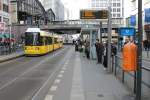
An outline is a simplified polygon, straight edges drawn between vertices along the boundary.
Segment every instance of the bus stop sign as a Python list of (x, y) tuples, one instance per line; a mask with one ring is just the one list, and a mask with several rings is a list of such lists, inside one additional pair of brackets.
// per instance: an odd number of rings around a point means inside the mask
[(135, 28), (123, 27), (119, 29), (119, 32), (120, 36), (134, 36), (136, 32), (135, 33)]

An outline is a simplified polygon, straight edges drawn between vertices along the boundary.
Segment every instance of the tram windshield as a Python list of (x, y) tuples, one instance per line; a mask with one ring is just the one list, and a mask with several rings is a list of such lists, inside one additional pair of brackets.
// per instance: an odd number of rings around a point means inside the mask
[(33, 33), (35, 32), (30, 33), (32, 32), (26, 32), (25, 35), (25, 45), (30, 46), (36, 46), (41, 44), (40, 39), (40, 33), (35, 33), (37, 32)]

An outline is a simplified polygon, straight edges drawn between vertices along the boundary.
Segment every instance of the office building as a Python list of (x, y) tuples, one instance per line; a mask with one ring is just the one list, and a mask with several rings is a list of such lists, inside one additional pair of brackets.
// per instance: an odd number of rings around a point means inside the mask
[[(118, 33), (118, 28), (123, 26), (124, 24), (124, 19), (123, 21), (124, 16), (124, 12), (123, 14), (124, 8), (124, 4), (123, 0), (109, 0), (109, 3), (108, 0), (90, 0), (89, 9), (93, 9), (100, 10), (106, 9), (104, 10), (108, 9), (109, 4), (111, 6), (111, 10), (112, 24), (112, 37), (116, 38), (114, 39), (117, 40), (117, 35), (118, 37), (117, 31)], [(106, 35), (107, 31), (107, 22), (105, 23), (103, 23), (103, 29), (102, 29), (105, 34), (101, 35), (105, 38), (107, 38), (107, 33)]]
[(53, 13), (54, 11), (55, 16), (55, 20), (60, 21), (64, 20), (64, 6), (61, 1), (62, 0), (43, 0), (43, 2), (42, 2), (44, 7), (46, 11), (50, 9), (52, 9)]

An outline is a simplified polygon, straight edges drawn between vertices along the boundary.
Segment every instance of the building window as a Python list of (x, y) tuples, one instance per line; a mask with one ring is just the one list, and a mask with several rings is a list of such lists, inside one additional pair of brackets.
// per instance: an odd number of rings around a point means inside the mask
[(117, 8), (117, 12), (120, 12), (120, 8)]
[(116, 17), (116, 14), (113, 14), (113, 17)]
[(2, 17), (0, 15), (0, 22), (2, 22)]
[(113, 12), (116, 12), (116, 10), (117, 9), (113, 8)]
[(116, 7), (116, 3), (113, 3), (113, 7)]
[(120, 17), (120, 14), (117, 14), (117, 17)]
[(9, 9), (8, 5), (4, 4), (3, 5), (3, 11), (8, 12), (9, 12)]
[(117, 3), (117, 7), (120, 7), (120, 3)]

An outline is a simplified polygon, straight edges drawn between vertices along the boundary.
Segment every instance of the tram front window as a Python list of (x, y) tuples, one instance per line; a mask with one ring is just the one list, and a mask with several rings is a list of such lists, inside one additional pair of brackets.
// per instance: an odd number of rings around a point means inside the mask
[(28, 46), (36, 46), (41, 44), (40, 39), (40, 34), (38, 33), (31, 33), (27, 32), (26, 34), (25, 32), (25, 45)]

